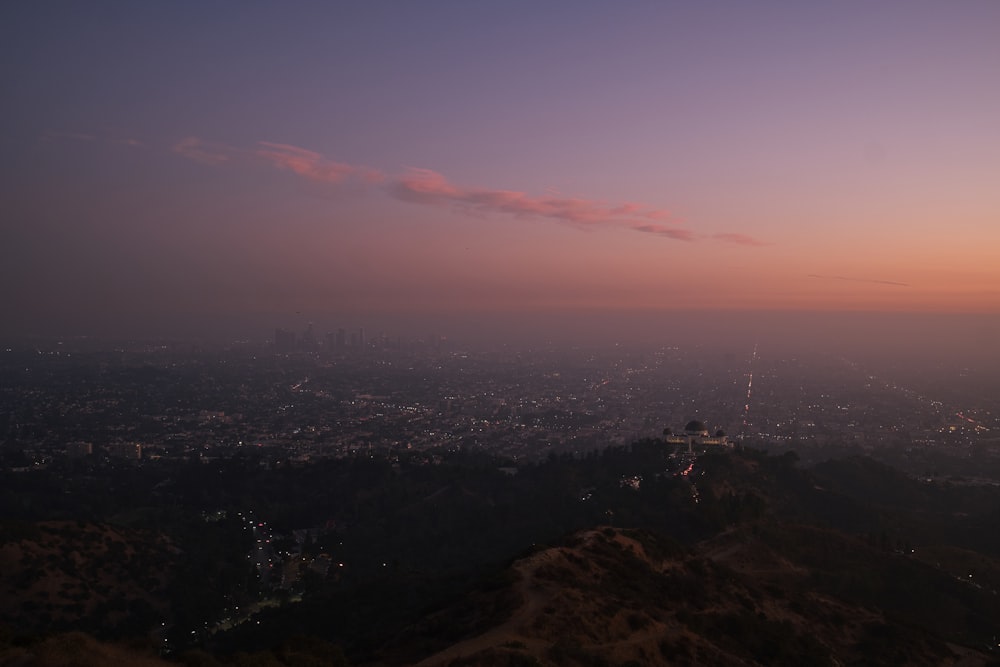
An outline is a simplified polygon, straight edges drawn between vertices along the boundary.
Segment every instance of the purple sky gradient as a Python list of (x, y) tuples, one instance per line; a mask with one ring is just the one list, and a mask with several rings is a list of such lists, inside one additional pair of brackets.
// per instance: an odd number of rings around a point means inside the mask
[(1000, 3), (984, 2), (693, 3), (501, 2), (227, 3), (9, 3), (0, 10), (0, 79), (6, 104), (0, 139), (2, 218), (0, 257), (0, 333), (74, 334), (120, 326), (147, 332), (168, 322), (248, 321), (277, 324), (293, 315), (332, 321), (410, 313), (429, 315), (698, 310), (965, 313), (1000, 314)]

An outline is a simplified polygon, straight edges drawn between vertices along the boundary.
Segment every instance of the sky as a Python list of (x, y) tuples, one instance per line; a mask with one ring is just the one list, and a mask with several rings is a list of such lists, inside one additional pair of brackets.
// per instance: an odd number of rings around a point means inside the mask
[(533, 315), (643, 313), (862, 313), (994, 317), (1000, 310), (1000, 4), (991, 0), (943, 2), (518, 2), (370, 2), (10, 2), (0, 8), (0, 90), (5, 103), (0, 132), (0, 334), (75, 335), (120, 329), (139, 333), (231, 326), (359, 325), (392, 317), (516, 319)]

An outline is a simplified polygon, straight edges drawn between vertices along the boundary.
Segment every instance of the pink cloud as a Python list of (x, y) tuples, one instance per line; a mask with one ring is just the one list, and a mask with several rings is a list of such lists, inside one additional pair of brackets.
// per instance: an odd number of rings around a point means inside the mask
[[(598, 200), (566, 197), (549, 188), (543, 196), (533, 196), (520, 191), (458, 186), (434, 170), (409, 168), (400, 176), (388, 177), (376, 169), (329, 160), (320, 153), (292, 145), (260, 141), (257, 149), (245, 150), (205, 142), (195, 137), (188, 137), (174, 145), (173, 151), (192, 160), (211, 165), (245, 162), (263, 162), (277, 169), (290, 172), (314, 182), (338, 185), (350, 179), (370, 184), (386, 183), (386, 190), (393, 198), (417, 204), (458, 208), (484, 214), (503, 214), (523, 218), (529, 217), (544, 218), (584, 228), (599, 226), (614, 226), (681, 241), (693, 241), (702, 236), (677, 225), (678, 221), (667, 210), (654, 208), (631, 202), (612, 204)], [(749, 236), (733, 233), (718, 233), (710, 236), (719, 241), (747, 246), (767, 245)]]
[(291, 171), (310, 180), (328, 183), (339, 183), (352, 176), (361, 174), (364, 169), (347, 164), (328, 160), (316, 152), (290, 145), (267, 142), (258, 142), (263, 148), (254, 151), (255, 156), (268, 162), (273, 166), (279, 169)]
[(825, 280), (833, 280), (877, 284), (906, 287), (910, 287), (909, 283), (888, 280), (860, 278), (835, 275), (826, 275), (810, 274), (806, 277)]
[(444, 176), (431, 170), (410, 168), (405, 176), (395, 180), (391, 186), (391, 190), (395, 196), (402, 200), (427, 204), (444, 204), (460, 195), (459, 190), (450, 184)]
[(516, 191), (461, 187), (452, 183), (439, 173), (425, 169), (410, 169), (402, 176), (394, 180), (390, 187), (391, 193), (401, 200), (431, 205), (467, 207), (485, 213), (501, 213), (522, 217), (544, 217), (580, 226), (617, 225), (681, 240), (692, 240), (693, 236), (690, 232), (658, 223), (670, 220), (669, 211), (653, 209), (632, 203), (627, 203), (615, 206), (596, 200), (550, 196), (533, 197), (523, 192)]
[(207, 143), (195, 137), (187, 137), (174, 144), (172, 151), (187, 158), (204, 164), (217, 165), (229, 162), (234, 150), (222, 145), (216, 145)]
[(723, 242), (748, 246), (763, 246), (768, 245), (767, 243), (746, 235), (737, 233), (719, 233), (713, 235), (712, 238)]
[(173, 152), (203, 164), (216, 165), (253, 162), (262, 162), (279, 170), (290, 171), (304, 178), (321, 183), (338, 184), (349, 178), (357, 178), (369, 183), (378, 183), (384, 181), (384, 176), (377, 170), (329, 160), (316, 152), (291, 145), (262, 141), (258, 143), (260, 147), (253, 150), (244, 150), (221, 144), (206, 142), (196, 137), (188, 137), (176, 143), (172, 148)]
[(630, 226), (630, 228), (636, 231), (664, 236), (677, 240), (688, 241), (692, 241), (696, 238), (693, 232), (687, 229), (666, 226), (662, 225), (647, 223), (638, 223)]

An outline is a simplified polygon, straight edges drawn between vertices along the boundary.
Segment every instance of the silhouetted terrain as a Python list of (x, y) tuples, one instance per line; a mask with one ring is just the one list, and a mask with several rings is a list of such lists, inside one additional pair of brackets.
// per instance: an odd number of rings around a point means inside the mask
[[(270, 470), (240, 459), (168, 470), (142, 469), (140, 486), (68, 475), (61, 495), (43, 482), (52, 471), (13, 474), (3, 512), (25, 518), (3, 524), (1, 599), (18, 601), (3, 608), (8, 650), (45, 645), (39, 637), (56, 630), (83, 629), (105, 639), (141, 637), (147, 652), (166, 645), (169, 657), (193, 664), (245, 661), (251, 652), (280, 664), (292, 638), (312, 637), (309, 651), (341, 651), (358, 664), (605, 664), (989, 664), (1000, 616), (999, 488), (919, 482), (869, 459), (855, 457), (800, 470), (792, 453), (774, 457), (751, 450), (720, 451), (689, 459), (655, 439), (575, 457), (564, 455), (515, 469), (485, 455), (441, 452), (433, 465), (424, 454), (390, 460), (361, 458)], [(270, 578), (255, 570), (254, 554), (265, 554), (263, 569), (280, 568)], [(132, 499), (127, 511), (111, 511), (120, 493)]]

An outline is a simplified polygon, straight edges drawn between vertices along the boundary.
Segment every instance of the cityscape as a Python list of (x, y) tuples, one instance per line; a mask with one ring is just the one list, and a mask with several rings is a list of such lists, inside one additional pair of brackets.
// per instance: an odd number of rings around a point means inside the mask
[(1000, 663), (1000, 104), (1000, 3), (993, 0), (842, 2), (488, 2), (139, 2), (0, 3), (0, 79), (5, 103), (0, 146), (0, 667), (997, 667)]
[[(848, 451), (881, 457), (915, 474), (991, 475), (1000, 482), (1000, 409), (983, 394), (960, 395), (932, 381), (910, 385), (914, 374), (883, 372), (839, 355), (781, 356), (757, 344), (751, 349), (688, 346), (587, 348), (561, 346), (472, 348), (436, 335), (410, 341), (342, 329), (319, 338), (310, 326), (300, 333), (278, 327), (272, 339), (199, 348), (188, 344), (129, 343), (103, 350), (90, 341), (61, 341), (6, 347), (4, 354), (5, 458), (27, 468), (69, 459), (154, 464), (158, 461), (215, 460), (251, 451), (269, 465), (304, 465), (319, 459), (471, 450), (514, 461), (532, 461), (554, 454), (580, 455), (595, 449), (661, 436), (695, 418), (738, 444), (772, 449), (793, 448), (810, 459)], [(952, 386), (975, 371), (956, 367)]]
[[(666, 496), (672, 530), (703, 537), (705, 516), (728, 530), (749, 519), (761, 523), (767, 497), (784, 489), (731, 491), (748, 480), (711, 481), (727, 459), (824, 471), (836, 461), (880, 461), (882, 482), (858, 487), (865, 496), (903, 484), (960, 489), (972, 499), (1000, 489), (1000, 406), (988, 388), (995, 376), (956, 366), (947, 385), (927, 369), (874, 367), (838, 354), (783, 355), (760, 342), (747, 347), (689, 344), (654, 346), (474, 345), (439, 335), (410, 338), (341, 329), (320, 337), (310, 324), (299, 332), (283, 327), (259, 342), (207, 343), (70, 339), (11, 342), (2, 349), (0, 476), (6, 481), (0, 499), (9, 518), (0, 557), (11, 573), (2, 618), (26, 628), (84, 628), (102, 638), (141, 634), (158, 655), (194, 665), (192, 651), (258, 650), (288, 639), (286, 624), (338, 615), (337, 630), (309, 629), (363, 665), (384, 660), (383, 634), (371, 635), (340, 615), (355, 593), (383, 580), (400, 596), (433, 573), (485, 568), (531, 535), (554, 535), (533, 508), (539, 495), (562, 517), (557, 532), (598, 523), (632, 523), (630, 506)], [(907, 528), (878, 522), (865, 529), (874, 545), (991, 596), (1000, 588), (1000, 569), (981, 561), (975, 580), (962, 573), (967, 560), (929, 547), (940, 527)], [(497, 515), (495, 503), (526, 506)], [(455, 594), (446, 586), (428, 599)], [(821, 498), (822, 514), (837, 505)]]

